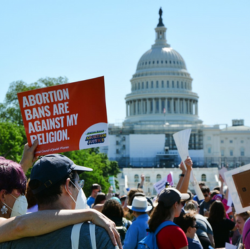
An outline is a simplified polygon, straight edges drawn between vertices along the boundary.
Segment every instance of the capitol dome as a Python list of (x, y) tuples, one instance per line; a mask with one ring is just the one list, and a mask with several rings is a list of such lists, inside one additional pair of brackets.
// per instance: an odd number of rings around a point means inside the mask
[(167, 43), (166, 36), (166, 28), (163, 23), (162, 16), (162, 11), (160, 8), (159, 15), (160, 15), (159, 22), (156, 28), (155, 27), (156, 37), (155, 42), (150, 49), (143, 54), (139, 60), (137, 66), (136, 71), (131, 80), (131, 93), (127, 94), (125, 98), (126, 102), (126, 118), (124, 124), (154, 125), (158, 124), (159, 125), (167, 123), (170, 124), (198, 124), (203, 122), (198, 117), (198, 95), (192, 91), (192, 79), (187, 69), (186, 64), (182, 56)]

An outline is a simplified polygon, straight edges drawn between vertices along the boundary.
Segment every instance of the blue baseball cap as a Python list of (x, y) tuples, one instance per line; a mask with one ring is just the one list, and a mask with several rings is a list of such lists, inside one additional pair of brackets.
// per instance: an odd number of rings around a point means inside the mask
[[(34, 195), (35, 194), (39, 193), (42, 191), (51, 187), (68, 176), (72, 171), (81, 171), (79, 172), (88, 171), (93, 171), (93, 169), (82, 166), (75, 165), (74, 162), (67, 157), (63, 155), (59, 154), (52, 154), (41, 157), (36, 163), (35, 163), (32, 169), (30, 179), (30, 183), (29, 185)], [(37, 185), (33, 185), (34, 181)]]

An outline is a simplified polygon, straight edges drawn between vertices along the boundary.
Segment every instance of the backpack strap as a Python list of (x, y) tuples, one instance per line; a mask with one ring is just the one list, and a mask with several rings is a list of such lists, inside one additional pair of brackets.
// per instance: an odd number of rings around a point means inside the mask
[(179, 226), (174, 223), (175, 222), (169, 221), (165, 221), (161, 223), (157, 228), (155, 232), (155, 235), (157, 235), (161, 229), (167, 226)]
[(83, 223), (78, 223), (80, 224), (76, 224), (72, 227), (71, 236), (71, 245), (72, 249), (79, 249), (79, 243), (80, 233), (81, 227)]
[(95, 228), (95, 224), (91, 223), (89, 224), (90, 236), (92, 249), (96, 249), (96, 241)]

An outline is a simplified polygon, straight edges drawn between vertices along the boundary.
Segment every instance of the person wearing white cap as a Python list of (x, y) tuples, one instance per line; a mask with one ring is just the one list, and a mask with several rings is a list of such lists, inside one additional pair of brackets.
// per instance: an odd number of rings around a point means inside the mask
[(123, 247), (125, 249), (136, 249), (139, 241), (143, 239), (147, 234), (148, 224), (149, 217), (147, 213), (149, 211), (153, 208), (152, 207), (148, 205), (146, 197), (137, 196), (133, 198), (132, 206), (126, 206), (131, 210), (132, 210), (134, 215), (136, 219), (129, 228), (126, 234)]
[(160, 194), (156, 206), (152, 212), (148, 223), (150, 232), (155, 232), (159, 226), (163, 223), (170, 222), (166, 226), (161, 229), (156, 236), (157, 245), (159, 249), (175, 249), (188, 248), (188, 242), (185, 234), (181, 228), (176, 225), (173, 221), (175, 217), (179, 217), (182, 209), (181, 201), (185, 201), (189, 199), (190, 195), (186, 193), (185, 194), (181, 193), (175, 188), (165, 188)]

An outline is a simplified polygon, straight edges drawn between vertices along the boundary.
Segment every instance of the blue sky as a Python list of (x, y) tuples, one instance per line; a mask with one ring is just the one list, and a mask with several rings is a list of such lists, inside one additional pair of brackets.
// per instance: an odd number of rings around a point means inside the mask
[(249, 66), (250, 51), (249, 47), (250, 41), (250, 1), (200, 1), (196, 0), (184, 1), (160, 1), (156, 0), (152, 1), (116, 1), (50, 0), (36, 1), (32, 0), (12, 1), (5, 1), (0, 2), (0, 30), (1, 34), (0, 47), (0, 102), (3, 102), (10, 83), (19, 80), (31, 83), (42, 77), (50, 77), (67, 76), (71, 82), (92, 78), (104, 75), (106, 84), (106, 97), (109, 123), (119, 123), (125, 118), (125, 95), (130, 92), (130, 79), (135, 72), (137, 63), (143, 53), (149, 49), (154, 42), (155, 36), (154, 29), (158, 22), (158, 13), (159, 7), (163, 8), (163, 21), (167, 29), (167, 42), (182, 55), (193, 79), (193, 91), (199, 94), (199, 116), (205, 124), (209, 125), (226, 123), (231, 126), (231, 119), (245, 119), (245, 125), (250, 126), (249, 105), (250, 81)]

